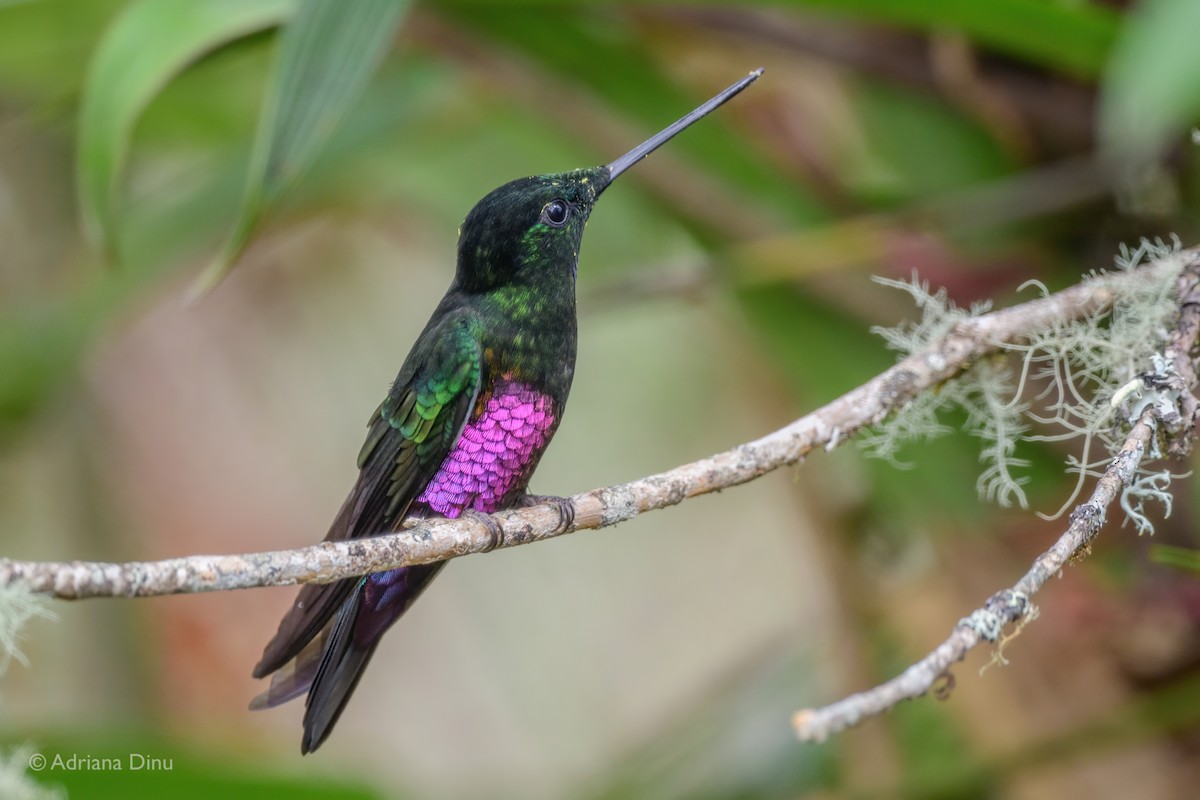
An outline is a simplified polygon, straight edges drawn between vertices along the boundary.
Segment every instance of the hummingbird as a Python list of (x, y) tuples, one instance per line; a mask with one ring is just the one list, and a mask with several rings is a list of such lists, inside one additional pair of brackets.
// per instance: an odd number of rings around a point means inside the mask
[[(587, 221), (598, 198), (617, 177), (670, 139), (742, 91), (763, 73), (760, 67), (608, 165), (518, 179), (493, 190), (475, 205), (459, 228), (456, 271), (452, 283), (413, 346), (383, 402), (369, 418), (367, 437), (358, 455), (359, 476), (325, 537), (329, 542), (394, 533), (408, 521), (433, 516), (485, 515), (503, 509), (546, 502), (557, 506), (564, 531), (574, 515), (569, 500), (528, 494), (528, 481), (562, 419), (574, 372), (577, 342), (575, 290), (579, 250)], [(251, 702), (251, 709), (270, 708), (306, 693), (301, 753), (313, 752), (328, 738), (385, 632), (404, 614), (446, 563), (407, 566), (330, 583), (304, 585), (252, 673), (255, 678), (273, 677), (268, 688)]]

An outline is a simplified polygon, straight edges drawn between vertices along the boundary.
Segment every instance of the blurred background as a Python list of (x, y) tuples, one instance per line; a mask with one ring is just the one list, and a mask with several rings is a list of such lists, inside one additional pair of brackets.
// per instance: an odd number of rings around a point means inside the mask
[[(366, 422), (452, 275), (457, 225), (478, 198), (511, 178), (607, 162), (758, 65), (767, 71), (754, 87), (630, 172), (595, 209), (579, 270), (580, 352), (569, 412), (531, 488), (562, 495), (647, 475), (763, 435), (870, 378), (895, 358), (868, 328), (915, 316), (908, 297), (869, 280), (919, 274), (963, 305), (985, 298), (1010, 305), (1029, 278), (1059, 289), (1110, 263), (1119, 243), (1171, 233), (1197, 244), (1200, 165), (1191, 132), (1200, 111), (1200, 6), (1190, 1), (972, 0), (908, 4), (871, 0), (714, 4), (419, 2), (382, 31), (379, 63), (360, 64), (364, 83), (282, 186), (268, 186), (232, 273), (200, 302), (188, 305), (189, 288), (228, 242), (255, 173), (255, 134), (281, 69), (278, 25), (294, 17), (296, 2), (48, 0), (0, 3), (0, 554), (11, 558), (127, 560), (292, 547), (320, 540), (352, 481)], [(846, 447), (744, 486), (610, 529), (456, 561), (386, 639), (333, 737), (315, 756), (299, 757), (301, 703), (260, 714), (245, 709), (259, 687), (248, 675), (295, 590), (53, 604), (59, 620), (30, 623), (22, 645), (30, 666), (13, 665), (0, 682), (0, 742), (68, 756), (172, 758), (169, 772), (45, 771), (37, 779), (77, 797), (372, 798), (1185, 797), (1200, 784), (1200, 583), (1193, 572), (1155, 563), (1154, 544), (1197, 548), (1197, 482), (1186, 480), (1153, 543), (1110, 524), (1091, 555), (1040, 595), (1041, 617), (1005, 650), (1012, 664), (980, 674), (985, 647), (958, 668), (951, 700), (912, 702), (818, 747), (793, 740), (790, 714), (885, 680), (941, 641), (961, 616), (1019, 576), (1062, 528), (1025, 510), (991, 508), (977, 500), (978, 441), (954, 433), (901, 452), (906, 471)], [(1070, 490), (1061, 448), (1027, 445), (1032, 509), (1053, 512)], [(325, 55), (352, 63), (360, 47)]]

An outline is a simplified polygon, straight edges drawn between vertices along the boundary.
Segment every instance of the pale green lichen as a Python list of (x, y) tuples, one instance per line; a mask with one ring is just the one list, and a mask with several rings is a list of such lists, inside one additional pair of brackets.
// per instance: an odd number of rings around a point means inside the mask
[(49, 599), (42, 595), (35, 594), (19, 586), (0, 586), (0, 677), (4, 674), (11, 660), (15, 659), (24, 665), (28, 663), (19, 646), (21, 631), (26, 623), (36, 617), (53, 619), (55, 616), (49, 608)]
[(977, 316), (990, 310), (990, 300), (975, 304), (968, 310), (959, 308), (949, 299), (947, 291), (943, 288), (934, 293), (930, 292), (928, 283), (919, 281), (915, 274), (910, 281), (873, 277), (874, 282), (905, 292), (910, 295), (922, 314), (920, 320), (903, 322), (892, 328), (877, 326), (870, 330), (884, 338), (890, 348), (906, 355), (924, 349), (947, 334), (961, 321), (971, 316)]
[[(20, 586), (0, 586), (0, 677), (4, 674), (13, 659), (27, 666), (27, 660), (19, 647), (21, 632), (26, 623), (35, 617), (48, 618), (56, 617), (48, 608), (49, 599), (42, 595), (35, 594)], [(42, 786), (32, 781), (26, 772), (33, 758), (41, 758), (31, 746), (22, 745), (0, 754), (0, 798), (7, 800), (65, 800), (67, 794), (61, 789)]]
[[(1013, 469), (1026, 466), (1028, 462), (1015, 456), (1016, 445), (1026, 428), (1022, 416), (1027, 406), (1012, 401), (1011, 379), (1007, 369), (1000, 363), (984, 359), (957, 379), (946, 383), (936, 391), (922, 393), (877, 428), (863, 443), (871, 454), (900, 464), (895, 455), (904, 442), (941, 435), (951, 430), (937, 419), (941, 412), (957, 407), (967, 411), (967, 430), (984, 441), (979, 455), (984, 468), (977, 485), (981, 495), (1006, 507), (1015, 502), (1025, 508), (1027, 502), (1022, 486), (1029, 478), (1013, 475)], [(876, 327), (871, 330), (882, 336), (890, 348), (907, 355), (923, 350), (944, 336), (963, 320), (989, 311), (990, 303), (976, 303), (969, 309), (957, 308), (943, 288), (934, 293), (915, 277), (910, 281), (875, 279), (880, 283), (907, 292), (922, 311), (920, 320), (889, 328)]]
[[(1120, 449), (1130, 425), (1147, 403), (1170, 404), (1173, 400), (1160, 394), (1143, 396), (1145, 383), (1171, 367), (1161, 355), (1177, 305), (1174, 293), (1182, 263), (1178, 238), (1169, 242), (1143, 240), (1134, 250), (1123, 246), (1115, 260), (1117, 271), (1130, 271), (1147, 262), (1160, 262), (1143, 280), (1130, 283), (1109, 311), (1061, 321), (1001, 349), (1017, 357), (1018, 370), (1005, 358), (984, 359), (934, 392), (925, 392), (878, 427), (863, 443), (870, 454), (895, 461), (900, 446), (907, 441), (933, 437), (949, 431), (939, 420), (939, 413), (956, 406), (966, 411), (965, 429), (982, 440), (980, 459), (984, 466), (977, 485), (981, 497), (1004, 506), (1028, 504), (1023, 487), (1029, 479), (1019, 473), (1029, 463), (1016, 454), (1020, 441), (1077, 442), (1076, 453), (1067, 457), (1067, 470), (1077, 475), (1075, 489), (1051, 519), (1062, 514), (1075, 503), (1088, 476), (1098, 476)], [(922, 312), (920, 319), (891, 328), (875, 328), (891, 348), (908, 355), (928, 347), (965, 319), (988, 309), (984, 303), (967, 310), (957, 308), (943, 290), (932, 292), (914, 277), (911, 281), (878, 280), (908, 293)], [(1145, 500), (1158, 500), (1169, 515), (1171, 472), (1139, 468), (1120, 499), (1127, 518), (1141, 533), (1154, 530), (1144, 510)], [(1106, 272), (1088, 275), (1085, 281), (1104, 281)], [(1033, 282), (1046, 295), (1045, 287)]]
[(66, 800), (66, 792), (59, 787), (49, 787), (38, 784), (30, 778), (27, 770), (42, 757), (34, 748), (28, 745), (20, 745), (0, 754), (0, 798), (7, 800)]

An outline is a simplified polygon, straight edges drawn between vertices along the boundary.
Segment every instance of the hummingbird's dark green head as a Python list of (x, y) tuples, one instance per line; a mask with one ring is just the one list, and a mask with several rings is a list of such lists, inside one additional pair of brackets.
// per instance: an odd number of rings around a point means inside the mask
[(563, 173), (518, 179), (497, 188), (477, 203), (461, 225), (455, 288), (466, 293), (491, 292), (505, 287), (549, 285), (573, 294), (579, 250), (586, 222), (597, 199), (613, 180), (670, 139), (742, 91), (762, 74), (761, 67), (624, 155), (606, 165)]
[(574, 272), (585, 225), (597, 198), (610, 181), (607, 167), (596, 167), (564, 173), (527, 177), (510, 182), (492, 191), (476, 204), (461, 225), (456, 282), (460, 289), (470, 292), (485, 292), (511, 284), (536, 284), (544, 281), (548, 270)]

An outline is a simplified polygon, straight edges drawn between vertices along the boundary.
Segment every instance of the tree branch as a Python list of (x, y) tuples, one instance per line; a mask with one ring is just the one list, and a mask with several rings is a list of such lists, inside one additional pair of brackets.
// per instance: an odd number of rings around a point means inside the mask
[(1165, 412), (1153, 402), (1140, 413), (1122, 447), (1105, 470), (1088, 500), (1074, 508), (1068, 528), (1052, 547), (1037, 558), (1030, 570), (1014, 585), (993, 595), (985, 604), (960, 621), (949, 637), (940, 646), (892, 680), (824, 707), (798, 711), (793, 718), (794, 729), (801, 740), (818, 742), (866, 718), (887, 710), (904, 700), (914, 699), (928, 693), (939, 679), (949, 675), (948, 669), (982, 641), (1001, 641), (1004, 626), (1029, 619), (1035, 608), (1030, 599), (1046, 582), (1073, 560), (1083, 557), (1104, 523), (1107, 509), (1131, 482), (1148, 449), (1157, 452), (1152, 442), (1160, 425), (1170, 433), (1170, 454), (1181, 457), (1191, 451), (1197, 418), (1197, 402), (1193, 394), (1198, 384), (1191, 352), (1200, 335), (1200, 259), (1194, 250), (1183, 254), (1187, 260), (1178, 284), (1180, 316), (1169, 338), (1165, 354), (1175, 374), (1173, 390), (1178, 392), (1179, 413)]
[[(1107, 309), (1126, 286), (1170, 265), (1163, 263), (1086, 281), (1061, 292), (1011, 308), (967, 319), (934, 345), (908, 357), (856, 389), (771, 434), (701, 460), (630, 482), (572, 496), (574, 524), (562, 531), (558, 512), (549, 505), (496, 513), (492, 518), (501, 534), (498, 542), (491, 525), (477, 518), (427, 520), (399, 533), (352, 541), (326, 542), (300, 549), (238, 555), (194, 556), (151, 562), (34, 562), (0, 559), (0, 586), (14, 585), (66, 599), (117, 596), (149, 596), (322, 582), (533, 542), (574, 531), (611, 526), (641, 513), (674, 505), (689, 498), (741, 484), (783, 466), (799, 462), (817, 447), (832, 449), (866, 426), (876, 423), (920, 394), (955, 376), (978, 359), (1047, 326)], [(1195, 261), (1195, 250), (1184, 254)]]

